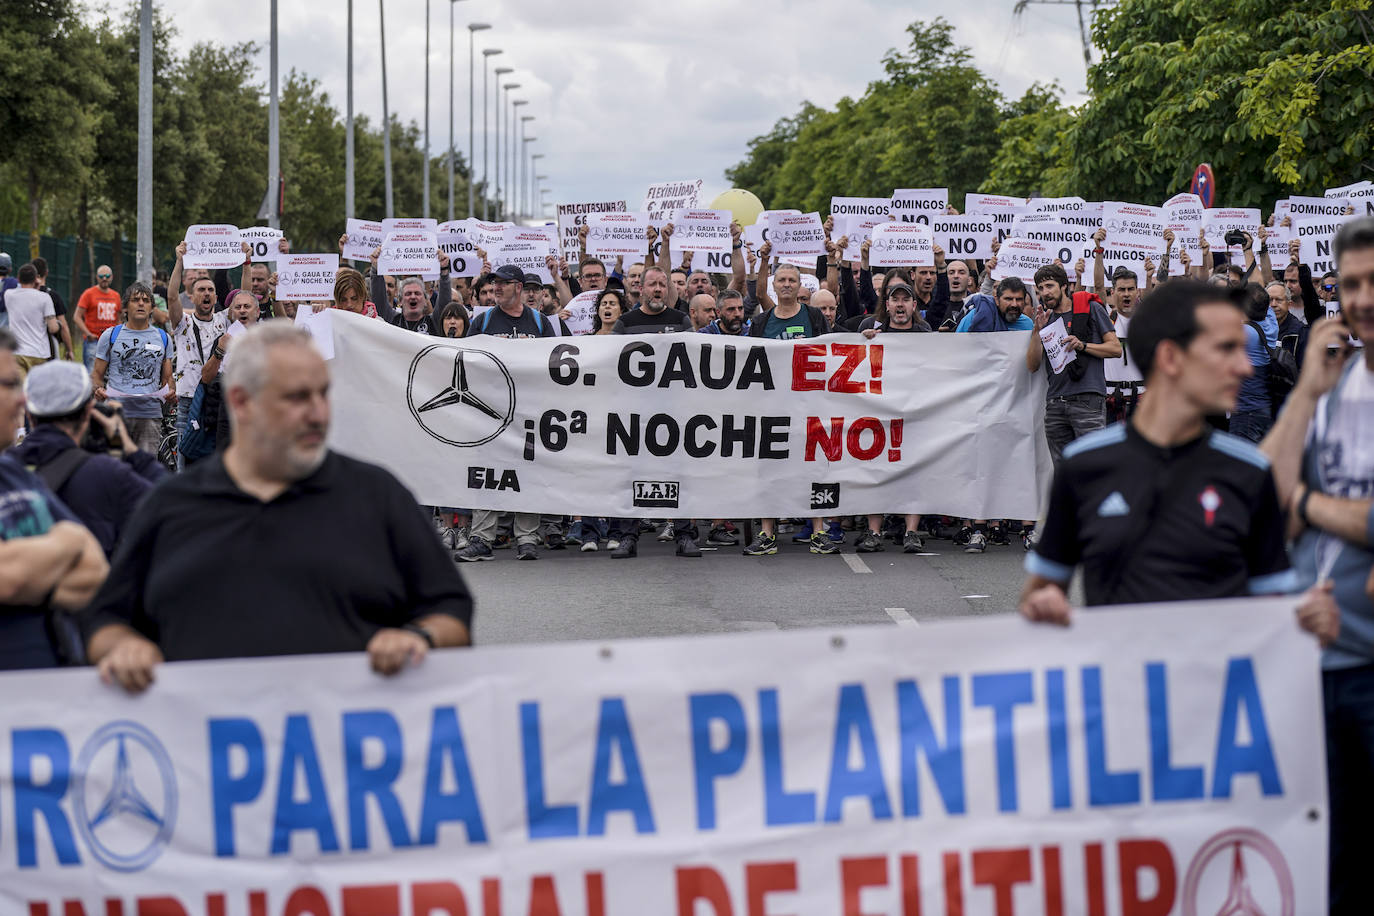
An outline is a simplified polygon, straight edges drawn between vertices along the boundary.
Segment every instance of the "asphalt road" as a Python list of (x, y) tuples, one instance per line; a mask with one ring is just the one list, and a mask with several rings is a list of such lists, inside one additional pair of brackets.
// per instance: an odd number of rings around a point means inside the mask
[(912, 626), (934, 619), (1014, 612), (1023, 577), (1024, 552), (1018, 539), (1009, 547), (988, 547), (986, 554), (966, 554), (947, 540), (927, 539), (926, 555), (906, 555), (891, 543), (884, 553), (856, 554), (848, 543), (840, 555), (818, 556), (781, 534), (777, 556), (743, 557), (739, 547), (706, 549), (701, 559), (676, 558), (673, 543), (662, 544), (646, 533), (636, 559), (611, 560), (606, 551), (542, 550), (538, 562), (516, 562), (513, 550), (498, 550), (494, 561), (459, 564), (476, 597), (475, 637), (479, 645), (619, 638), (867, 624)]

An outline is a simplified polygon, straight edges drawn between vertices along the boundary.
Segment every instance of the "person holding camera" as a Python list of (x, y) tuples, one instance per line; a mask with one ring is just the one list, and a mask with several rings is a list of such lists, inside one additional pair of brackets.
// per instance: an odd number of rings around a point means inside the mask
[(167, 474), (155, 454), (137, 448), (116, 401), (96, 402), (90, 377), (79, 363), (56, 361), (33, 368), (24, 385), (33, 430), (10, 453), (38, 476), (95, 536), (107, 559), (112, 553), (127, 520), (157, 482)]

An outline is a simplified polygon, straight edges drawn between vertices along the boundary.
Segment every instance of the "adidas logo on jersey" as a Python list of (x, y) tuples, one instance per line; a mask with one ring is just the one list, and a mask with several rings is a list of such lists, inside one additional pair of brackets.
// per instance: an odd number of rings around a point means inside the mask
[(1129, 514), (1129, 506), (1119, 491), (1113, 491), (1100, 505), (1097, 513), (1099, 517), (1121, 517)]

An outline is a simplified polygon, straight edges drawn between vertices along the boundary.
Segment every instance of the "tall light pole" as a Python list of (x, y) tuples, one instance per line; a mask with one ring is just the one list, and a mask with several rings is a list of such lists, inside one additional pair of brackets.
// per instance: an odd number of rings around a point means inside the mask
[(469, 86), (469, 157), (467, 162), (468, 172), (468, 218), (472, 218), (475, 214), (474, 186), (475, 182), (474, 130), (475, 118), (475, 79), (474, 56), (474, 37), (476, 32), (492, 28), (489, 24), (481, 23), (470, 23), (468, 27), (469, 33), (469, 59), (470, 63)]
[(512, 72), (513, 68), (503, 67), (497, 67), (493, 70), (496, 77), (496, 86), (494, 95), (496, 111), (493, 118), (495, 139), (494, 143), (493, 160), (495, 179), (494, 185), (495, 191), (496, 219), (501, 220), (504, 208), (502, 197), (502, 166), (501, 143), (502, 131), (501, 122), (503, 106), (501, 96), (502, 88), (500, 80), (503, 75)]
[(540, 205), (540, 201), (537, 192), (537, 183), (535, 174), (538, 164), (538, 160), (544, 158), (545, 154), (539, 153), (532, 153), (530, 157), (530, 162), (529, 173), (527, 177), (529, 190), (529, 215), (532, 219), (536, 215), (536, 211)]
[(488, 139), (489, 135), (488, 124), (490, 58), (503, 52), (499, 49), (488, 49), (483, 50), (484, 60), (484, 133), (483, 180), (483, 221), (489, 221), (489, 196)]
[(449, 111), (448, 176), (449, 182), (447, 220), (452, 221), (455, 217), (454, 205), (455, 187), (455, 160), (454, 115), (455, 108), (454, 85), (455, 28), (454, 13), (456, 4), (462, 0), (450, 0), (450, 22)]
[(430, 0), (426, 0), (425, 5), (426, 22), (425, 27), (425, 53), (424, 57), (425, 85), (424, 118), (424, 154), (422, 198), (423, 196), (422, 216), (427, 219), (430, 214), (430, 152), (429, 129), (430, 73), (429, 55), (430, 51)]
[(144, 283), (151, 283), (153, 268), (152, 198), (153, 52), (152, 0), (142, 0), (140, 11), (140, 24), (137, 155), (138, 161), (137, 194), (137, 278)]
[(346, 102), (346, 152), (345, 175), (345, 203), (346, 219), (355, 218), (355, 182), (354, 178), (355, 156), (355, 147), (353, 117), (353, 0), (348, 0), (347, 9), (347, 50), (346, 61), (347, 79)]
[(387, 83), (384, 0), (379, 0), (379, 11), (380, 29), (382, 90), (384, 114), (384, 160), (385, 192), (385, 217), (390, 219), (394, 216), (389, 114), (389, 108)]
[(510, 139), (506, 167), (506, 176), (507, 196), (509, 200), (508, 209), (518, 217), (518, 211), (516, 207), (517, 189), (514, 166), (517, 159), (518, 152), (516, 144), (516, 117), (520, 106), (527, 104), (527, 100), (508, 99), (511, 105), (508, 120)]
[(270, 8), (269, 51), (270, 90), (269, 113), (269, 161), (268, 165), (270, 202), (268, 212), (269, 227), (280, 228), (280, 157), (279, 128), (277, 0), (271, 0)]
[[(551, 194), (551, 189), (540, 186), (539, 191), (539, 195), (540, 211), (539, 218), (543, 218), (548, 209), (548, 205), (544, 202), (544, 195)], [(547, 180), (548, 175), (541, 175), (536, 178), (541, 182)]]
[(521, 154), (517, 170), (517, 180), (520, 191), (520, 202), (519, 211), (528, 217), (529, 197), (526, 191), (528, 185), (527, 181), (528, 167), (529, 143), (536, 139), (525, 135), (528, 122), (536, 119), (531, 115), (521, 116), (521, 127), (522, 141)]

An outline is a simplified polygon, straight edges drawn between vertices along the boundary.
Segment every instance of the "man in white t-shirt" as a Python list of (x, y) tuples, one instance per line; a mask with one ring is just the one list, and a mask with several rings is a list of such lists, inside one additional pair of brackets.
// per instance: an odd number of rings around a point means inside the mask
[(1107, 389), (1108, 420), (1126, 420), (1134, 411), (1140, 395), (1144, 390), (1143, 375), (1130, 359), (1125, 343), (1128, 339), (1130, 321), (1139, 294), (1136, 275), (1130, 268), (1122, 266), (1114, 270), (1107, 298), (1116, 335), (1122, 343), (1122, 356), (1104, 359), (1104, 371)]
[(18, 342), (16, 357), (21, 370), (25, 375), (32, 368), (48, 361), (51, 355), (49, 336), (58, 332), (59, 326), (51, 296), (38, 289), (37, 271), (32, 264), (23, 264), (16, 275), (20, 286), (7, 292), (5, 299), (11, 330)]
[[(216, 297), (213, 281), (206, 276), (195, 282), (190, 297), (192, 309), (188, 314), (179, 296), (169, 296), (168, 304), (169, 324), (173, 332), (176, 356), (174, 376), (178, 404), (177, 424), (179, 431), (185, 428), (189, 415), (189, 409), (199, 383), (206, 360), (211, 354), (215, 341), (225, 333), (228, 324), (227, 311), (215, 312)], [(168, 290), (178, 289), (183, 273), (183, 261), (187, 246), (184, 241), (177, 246), (177, 258), (168, 283)], [(185, 468), (182, 456), (178, 452), (178, 470)]]

